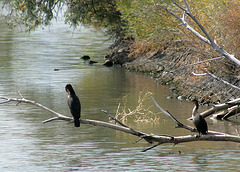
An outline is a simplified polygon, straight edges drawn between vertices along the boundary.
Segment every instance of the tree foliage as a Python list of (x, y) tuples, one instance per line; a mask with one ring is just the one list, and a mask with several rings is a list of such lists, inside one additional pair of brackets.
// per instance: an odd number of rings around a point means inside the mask
[(110, 34), (117, 37), (121, 35), (124, 23), (121, 19), (121, 13), (117, 9), (115, 0), (100, 0), (102, 1), (94, 0), (16, 0), (10, 1), (6, 0), (3, 7), (5, 8), (6, 14), (5, 14), (8, 18), (8, 22), (11, 27), (14, 27), (18, 25), (25, 25), (28, 31), (33, 30), (37, 27), (43, 25), (49, 25), (54, 18), (56, 19), (60, 11), (64, 13), (66, 23), (70, 24), (72, 26), (76, 27), (79, 25), (92, 26), (98, 28), (104, 28)]
[[(162, 42), (166, 40), (185, 40), (193, 46), (195, 46), (203, 50), (207, 49), (206, 45), (200, 42), (195, 36), (190, 33), (186, 31), (184, 27), (179, 26), (179, 23), (170, 15), (160, 8), (159, 8), (154, 4), (159, 4), (166, 7), (173, 12), (178, 15), (182, 16), (182, 11), (174, 5), (173, 6), (172, 0), (168, 0), (164, 1), (160, 0), (149, 1), (141, 0), (117, 0), (118, 8), (121, 11), (123, 19), (126, 21), (128, 25), (126, 31), (127, 31), (126, 35), (130, 35), (134, 37), (136, 41), (139, 41), (143, 43), (147, 49), (154, 47), (156, 48), (163, 45)], [(227, 43), (231, 44), (233, 42), (228, 33), (234, 32), (235, 36), (240, 29), (236, 28), (239, 22), (237, 15), (240, 11), (239, 2), (238, 0), (221, 0), (217, 1), (213, 0), (187, 0), (189, 6), (194, 15), (202, 24), (205, 28), (218, 43), (224, 40), (224, 46)], [(188, 23), (192, 24), (194, 29), (201, 32), (196, 25), (186, 18)], [(135, 50), (140, 49), (144, 52), (142, 46), (137, 46), (140, 44), (136, 42)], [(175, 1), (184, 6), (183, 1), (179, 0)], [(234, 44), (237, 45), (237, 43), (236, 39)]]
[[(171, 16), (163, 10), (156, 6), (156, 4), (161, 4), (177, 14), (182, 15), (178, 8), (172, 4), (172, 0), (154, 0), (152, 1), (140, 0), (58, 0), (7, 0), (3, 1), (4, 13), (8, 18), (9, 23), (12, 28), (18, 25), (23, 25), (27, 26), (27, 30), (32, 30), (41, 25), (49, 25), (52, 19), (56, 18), (60, 11), (64, 13), (65, 21), (72, 26), (76, 27), (80, 25), (91, 26), (98, 28), (103, 28), (111, 35), (118, 37), (125, 35), (127, 37), (135, 37), (135, 44), (132, 45), (135, 52), (144, 53), (151, 49), (157, 49), (162, 46), (166, 40), (186, 40), (196, 47), (202, 46), (202, 49), (206, 50), (206, 46), (201, 43), (192, 35), (186, 32), (185, 28), (180, 27), (174, 17)], [(230, 48), (233, 53), (239, 54), (239, 25), (240, 2), (237, 0), (188, 0), (189, 6), (197, 18), (216, 41), (220, 42), (225, 47)], [(176, 0), (179, 4), (183, 4), (182, 0)], [(198, 30), (197, 26), (193, 24), (194, 29)], [(187, 21), (191, 24), (187, 17)]]
[(122, 36), (120, 35), (124, 32), (122, 30), (124, 23), (125, 22), (121, 20), (121, 14), (119, 10), (117, 10), (115, 0), (100, 0), (102, 1), (94, 0), (69, 0), (69, 3), (67, 3), (66, 20), (66, 21), (72, 25), (76, 26), (81, 24), (89, 26), (89, 25), (93, 26), (97, 28), (106, 28), (111, 35), (115, 35), (117, 37)]
[(5, 1), (4, 4), (5, 11), (4, 15), (7, 17), (9, 26), (12, 28), (17, 26), (20, 25), (25, 25), (28, 29), (29, 31), (32, 30), (41, 25), (49, 25), (51, 21), (55, 16), (53, 16), (57, 14), (57, 9), (61, 9), (62, 1), (56, 0), (37, 0), (39, 1), (33, 0), (14, 0), (12, 1)]
[[(118, 8), (121, 12), (122, 14), (122, 18), (126, 21), (127, 21), (126, 35), (129, 36), (133, 36), (136, 40), (138, 42), (138, 41), (142, 41), (144, 45), (149, 45), (148, 48), (153, 48), (158, 46), (165, 40), (178, 35), (177, 30), (176, 31), (177, 24), (173, 18), (169, 18), (169, 17), (165, 12), (161, 11), (157, 8), (156, 7), (154, 2), (152, 1), (138, 0), (118, 0)], [(137, 47), (140, 44), (136, 43)]]

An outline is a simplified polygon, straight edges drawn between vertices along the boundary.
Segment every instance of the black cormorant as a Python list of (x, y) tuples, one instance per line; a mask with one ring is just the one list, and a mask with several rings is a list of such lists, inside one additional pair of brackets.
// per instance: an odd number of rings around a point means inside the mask
[(191, 101), (195, 104), (195, 105), (193, 109), (192, 114), (193, 122), (199, 134), (198, 136), (199, 138), (200, 134), (207, 134), (208, 128), (206, 121), (200, 114), (201, 113), (198, 113), (199, 104), (197, 100), (195, 99)]
[(75, 91), (74, 91), (72, 86), (71, 84), (67, 84), (65, 87), (65, 89), (68, 93), (68, 105), (70, 109), (70, 111), (74, 119), (75, 128), (76, 127), (80, 127), (80, 123), (79, 119), (81, 116), (81, 106), (79, 98), (76, 96)]

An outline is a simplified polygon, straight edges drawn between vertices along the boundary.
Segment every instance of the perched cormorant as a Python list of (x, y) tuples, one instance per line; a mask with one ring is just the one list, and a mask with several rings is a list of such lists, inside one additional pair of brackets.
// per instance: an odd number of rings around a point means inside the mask
[(198, 136), (199, 138), (200, 134), (207, 134), (208, 128), (206, 121), (200, 114), (201, 113), (198, 113), (199, 104), (197, 100), (195, 99), (192, 101), (195, 105), (193, 109), (192, 114), (193, 122), (199, 134)]
[(74, 119), (75, 128), (76, 127), (80, 127), (80, 123), (79, 119), (81, 116), (81, 105), (79, 99), (76, 95), (71, 84), (67, 84), (65, 87), (65, 89), (68, 93), (68, 105), (70, 109), (70, 111)]

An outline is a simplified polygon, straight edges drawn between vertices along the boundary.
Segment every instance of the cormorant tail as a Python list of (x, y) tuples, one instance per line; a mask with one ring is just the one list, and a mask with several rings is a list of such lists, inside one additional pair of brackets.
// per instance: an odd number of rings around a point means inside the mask
[(80, 127), (80, 122), (78, 118), (75, 118), (74, 121), (75, 127)]

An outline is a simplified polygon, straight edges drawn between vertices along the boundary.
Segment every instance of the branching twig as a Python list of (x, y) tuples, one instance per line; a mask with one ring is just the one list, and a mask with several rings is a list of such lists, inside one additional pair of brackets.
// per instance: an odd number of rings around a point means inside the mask
[(140, 152), (145, 152), (154, 148), (160, 145), (162, 143), (159, 143), (155, 144), (155, 145), (148, 148)]
[(4, 101), (0, 102), (0, 104), (2, 104), (10, 102), (10, 101), (12, 101), (7, 98), (3, 97), (0, 99), (5, 99), (7, 101)]
[(196, 129), (190, 126), (185, 125), (180, 122), (173, 116), (167, 111), (166, 111), (162, 108), (160, 107), (158, 103), (157, 103), (153, 97), (151, 97), (154, 104), (161, 112), (172, 119), (177, 125), (176, 129), (177, 128), (184, 128), (193, 132), (197, 132)]
[(202, 74), (198, 74), (194, 72), (192, 72), (193, 75), (198, 76), (204, 76), (208, 75), (212, 78), (220, 82), (221, 82), (226, 85), (239, 91), (240, 91), (240, 88), (222, 79), (211, 73), (206, 71), (207, 70), (200, 69), (204, 72), (206, 72)]
[(113, 116), (109, 113), (108, 112), (107, 110), (103, 110), (101, 111), (105, 113), (117, 123), (124, 127), (130, 128), (118, 120)]

